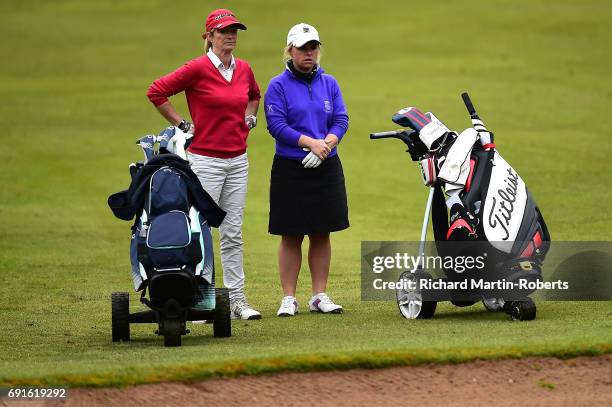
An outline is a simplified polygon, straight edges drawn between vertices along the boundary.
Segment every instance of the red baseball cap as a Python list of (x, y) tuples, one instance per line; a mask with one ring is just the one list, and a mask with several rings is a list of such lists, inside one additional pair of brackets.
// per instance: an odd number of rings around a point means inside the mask
[(211, 12), (207, 18), (205, 28), (207, 33), (214, 29), (222, 29), (227, 27), (231, 25), (235, 25), (237, 29), (247, 30), (246, 26), (238, 21), (232, 11), (225, 9), (218, 9)]

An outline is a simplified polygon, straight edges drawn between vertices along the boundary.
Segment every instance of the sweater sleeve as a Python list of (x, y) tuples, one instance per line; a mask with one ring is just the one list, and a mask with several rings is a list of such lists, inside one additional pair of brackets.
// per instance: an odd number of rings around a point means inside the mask
[(346, 109), (340, 89), (336, 80), (334, 78), (333, 83), (333, 107), (332, 124), (328, 132), (337, 136), (339, 141), (340, 142), (346, 133), (348, 129), (348, 115)]
[(147, 91), (147, 97), (156, 107), (167, 102), (169, 97), (181, 92), (188, 88), (197, 80), (199, 68), (196, 59), (188, 62), (176, 70), (154, 81)]
[(249, 101), (257, 100), (261, 100), (261, 96), (260, 89), (257, 83), (253, 72), (249, 65), (248, 67), (249, 69), (249, 91), (248, 95), (249, 97)]
[(287, 123), (287, 107), (282, 87), (279, 83), (272, 81), (269, 86), (264, 97), (265, 112), (267, 123), (267, 127), (270, 134), (277, 140), (285, 144), (292, 146), (297, 146), (301, 133), (291, 127)]

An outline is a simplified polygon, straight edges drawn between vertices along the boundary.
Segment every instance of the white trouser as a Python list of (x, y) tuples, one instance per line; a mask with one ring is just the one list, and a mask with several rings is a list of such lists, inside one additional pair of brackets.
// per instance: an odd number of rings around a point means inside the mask
[(246, 200), (249, 162), (246, 153), (236, 157), (227, 159), (211, 157), (188, 153), (188, 159), (194, 172), (198, 177), (204, 189), (227, 214), (219, 228), (220, 238), (220, 254), (223, 271), (223, 278), (224, 286), (229, 289), (230, 302), (244, 299), (244, 283), (242, 227), (244, 210)]

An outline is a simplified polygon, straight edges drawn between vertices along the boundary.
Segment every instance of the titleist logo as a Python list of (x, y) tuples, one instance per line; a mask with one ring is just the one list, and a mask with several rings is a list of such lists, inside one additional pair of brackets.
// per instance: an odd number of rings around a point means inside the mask
[(489, 224), (492, 228), (496, 228), (499, 224), (504, 231), (505, 235), (502, 239), (506, 241), (509, 237), (508, 227), (511, 221), (514, 209), (514, 205), (518, 191), (518, 174), (512, 172), (511, 168), (507, 168), (508, 176), (504, 181), (507, 185), (505, 189), (497, 189), (497, 197), (499, 200), (499, 205), (497, 205), (498, 201), (495, 196), (492, 199), (493, 203), (491, 209), (488, 220)]

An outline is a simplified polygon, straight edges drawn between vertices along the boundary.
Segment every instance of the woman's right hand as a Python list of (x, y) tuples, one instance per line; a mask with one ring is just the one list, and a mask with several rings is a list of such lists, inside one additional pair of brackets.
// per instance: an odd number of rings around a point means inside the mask
[(322, 160), (326, 159), (331, 150), (330, 148), (324, 140), (315, 139), (307, 136), (301, 136), (304, 137), (304, 146), (310, 150), (315, 155)]

